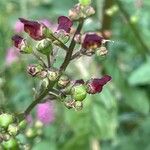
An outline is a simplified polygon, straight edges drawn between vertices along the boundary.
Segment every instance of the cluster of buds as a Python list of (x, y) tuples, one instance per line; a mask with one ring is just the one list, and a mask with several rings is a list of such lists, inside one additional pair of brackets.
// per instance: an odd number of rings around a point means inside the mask
[(1, 145), (0, 145), (1, 147), (0, 148), (5, 149), (11, 149), (13, 150), (20, 149), (20, 143), (19, 139), (16, 138), (17, 135), (20, 134), (21, 131), (26, 128), (27, 123), (26, 120), (25, 120), (18, 122), (16, 118), (15, 119), (14, 115), (6, 113), (2, 113), (1, 115), (0, 113), (0, 141)]
[[(67, 67), (71, 61), (80, 57), (83, 55), (87, 56), (91, 56), (96, 53), (99, 56), (107, 55), (108, 52), (105, 46), (105, 43), (110, 40), (107, 40), (101, 35), (99, 33), (93, 32), (82, 33), (81, 30), (85, 19), (95, 13), (94, 7), (91, 7), (91, 0), (79, 0), (79, 3), (69, 10), (69, 16), (62, 16), (58, 17), (58, 23), (55, 29), (47, 26), (39, 21), (33, 21), (21, 18), (18, 20), (23, 24), (25, 33), (26, 32), (34, 43), (35, 47), (31, 45), (32, 43), (30, 43), (19, 35), (15, 35), (12, 39), (15, 47), (19, 49), (21, 53), (26, 54), (31, 54), (37, 58), (38, 62), (37, 64), (30, 64), (27, 68), (27, 72), (33, 77), (39, 77), (40, 81), (39, 87), (35, 91), (35, 97), (38, 101), (37, 104), (42, 101), (46, 97), (52, 100), (61, 100), (67, 108), (75, 108), (75, 110), (81, 110), (83, 106), (83, 102), (88, 94), (96, 94), (101, 92), (104, 85), (112, 79), (109, 75), (105, 75), (101, 78), (92, 78), (86, 81), (82, 80), (71, 80), (65, 72)], [(58, 51), (57, 50), (58, 48), (62, 49), (66, 54), (60, 67), (55, 68), (55, 60), (57, 60)], [(75, 32), (73, 32), (72, 27), (74, 22), (78, 22), (78, 26)], [(26, 135), (30, 135), (31, 132), (28, 131)], [(76, 44), (79, 51), (73, 51), (76, 50)]]

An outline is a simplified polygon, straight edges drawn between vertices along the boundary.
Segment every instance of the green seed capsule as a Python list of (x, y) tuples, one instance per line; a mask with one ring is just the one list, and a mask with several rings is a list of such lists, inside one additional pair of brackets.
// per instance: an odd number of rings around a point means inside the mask
[(91, 4), (91, 0), (79, 0), (79, 3), (85, 6), (90, 5)]
[(6, 128), (10, 125), (9, 124), (13, 123), (14, 119), (12, 115), (5, 113), (3, 114), (1, 114), (0, 117), (0, 127)]
[(19, 146), (17, 140), (14, 138), (9, 139), (8, 141), (4, 141), (2, 144), (2, 146), (3, 146), (5, 150), (18, 150), (19, 148)]
[(72, 87), (71, 94), (73, 99), (77, 101), (83, 101), (86, 97), (87, 94), (86, 89), (84, 85), (80, 84), (81, 85), (76, 85)]

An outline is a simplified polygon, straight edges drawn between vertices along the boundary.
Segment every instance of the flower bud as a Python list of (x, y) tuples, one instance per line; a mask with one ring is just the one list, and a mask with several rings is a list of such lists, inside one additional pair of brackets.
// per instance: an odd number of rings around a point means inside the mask
[(11, 114), (3, 113), (5, 114), (1, 114), (0, 117), (0, 127), (6, 128), (10, 125), (9, 124), (13, 123), (14, 119), (14, 118)]
[(40, 41), (39, 41), (37, 45), (36, 46), (37, 51), (38, 51), (43, 54), (45, 55), (49, 55), (51, 52), (53, 47), (52, 46), (52, 42), (48, 39), (44, 39)]
[(19, 145), (16, 139), (14, 138), (12, 138), (7, 141), (3, 141), (2, 144), (3, 148), (4, 146), (4, 149), (9, 150), (15, 150), (19, 149)]
[(38, 64), (30, 64), (27, 68), (27, 72), (32, 76), (34, 77), (35, 76), (43, 70), (42, 66)]
[(44, 89), (48, 87), (49, 83), (49, 79), (48, 78), (44, 78), (41, 82), (41, 88), (43, 89), (44, 87)]
[(24, 120), (19, 123), (19, 128), (21, 129), (25, 129), (27, 125), (27, 120)]
[(38, 120), (36, 121), (34, 126), (36, 127), (34, 128), (42, 128), (43, 127), (43, 123), (40, 121)]
[(31, 54), (30, 53), (32, 52), (32, 48), (27, 44), (26, 40), (22, 38), (22, 37), (18, 35), (14, 35), (12, 38), (13, 43), (14, 41), (14, 46), (19, 49), (21, 53)]
[(75, 104), (76, 101), (74, 100), (70, 100), (68, 101), (67, 101), (64, 103), (67, 108), (69, 109), (74, 108)]
[(91, 0), (79, 0), (79, 3), (82, 5), (86, 6), (91, 4)]
[(69, 83), (70, 81), (68, 77), (69, 76), (62, 75), (64, 76), (61, 76), (58, 82), (58, 86), (61, 88), (62, 88), (66, 87)]
[(58, 78), (59, 74), (59, 71), (55, 69), (50, 69), (49, 71), (48, 69), (47, 76), (50, 81), (54, 81)]
[(28, 138), (32, 138), (36, 137), (37, 134), (36, 129), (32, 128), (31, 128), (27, 129), (27, 130), (25, 134)]
[(81, 101), (76, 101), (75, 104), (75, 110), (78, 111), (82, 110), (83, 106), (83, 102)]
[(19, 128), (16, 124), (11, 124), (9, 125), (7, 130), (9, 134), (14, 136), (18, 134)]
[(73, 99), (77, 101), (82, 101), (86, 98), (86, 94), (87, 95), (85, 86), (81, 84), (77, 84), (79, 85), (74, 85), (71, 90), (71, 94)]

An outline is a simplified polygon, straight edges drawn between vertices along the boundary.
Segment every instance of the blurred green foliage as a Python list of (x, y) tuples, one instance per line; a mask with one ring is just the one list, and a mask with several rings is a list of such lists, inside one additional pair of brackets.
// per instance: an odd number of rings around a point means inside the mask
[[(145, 50), (142, 46), (120, 10), (112, 15), (111, 28), (112, 35), (111, 39), (116, 42), (108, 44), (109, 55), (105, 58), (101, 58), (95, 57), (94, 60), (89, 59), (85, 60), (84, 59), (76, 64), (70, 64), (75, 66), (73, 70), (71, 70), (72, 67), (68, 68), (68, 72), (75, 78), (87, 78), (94, 75), (100, 76), (101, 74), (106, 73), (112, 76), (112, 81), (109, 85), (105, 86), (103, 92), (94, 96), (89, 96), (85, 103), (84, 109), (80, 112), (76, 112), (73, 110), (68, 110), (60, 104), (56, 102), (56, 119), (54, 123), (44, 128), (44, 135), (40, 142), (35, 140), (33, 143), (33, 150), (47, 149), (51, 150), (55, 150), (59, 149), (64, 150), (95, 150), (99, 149), (106, 150), (150, 150), (150, 145), (149, 141), (150, 137), (150, 118), (149, 114), (150, 94), (150, 64), (149, 49)], [(14, 25), (18, 18), (19, 17), (26, 17), (32, 19), (49, 19), (56, 22), (59, 15), (67, 15), (69, 9), (78, 1), (64, 0), (59, 1), (57, 0), (0, 0), (0, 82), (0, 103), (3, 110), (19, 112), (25, 109), (32, 102), (32, 88), (35, 86), (36, 80), (31, 79), (26, 73), (26, 65), (31, 61), (35, 61), (21, 55), (19, 62), (16, 62), (10, 66), (7, 66), (5, 58), (7, 49), (11, 46), (11, 37), (14, 33)], [(149, 10), (150, 6), (150, 1), (147, 0), (143, 1), (143, 6), (139, 8), (134, 5), (138, 0), (133, 1), (131, 0), (121, 1), (124, 8), (129, 15), (131, 22), (137, 29), (144, 43), (150, 50), (150, 32), (149, 30), (150, 24), (149, 20), (150, 16)], [(100, 25), (101, 5), (106, 1), (100, 0), (93, 0), (93, 5), (97, 11), (96, 15), (85, 22), (85, 31), (95, 30), (100, 31), (101, 23)], [(87, 66), (83, 63), (89, 61)], [(82, 70), (83, 66), (86, 71)]]

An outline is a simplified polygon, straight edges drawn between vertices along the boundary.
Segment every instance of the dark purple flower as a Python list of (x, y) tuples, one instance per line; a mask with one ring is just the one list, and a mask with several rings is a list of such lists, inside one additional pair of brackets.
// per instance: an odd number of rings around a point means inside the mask
[(103, 38), (103, 37), (98, 35), (94, 33), (92, 34), (86, 34), (84, 38), (82, 43), (82, 47), (86, 49), (94, 49), (101, 46), (101, 45)]
[(30, 37), (31, 37), (35, 40), (41, 40), (45, 38), (43, 31), (46, 27), (43, 23), (40, 23), (35, 21), (31, 21), (21, 18), (18, 19), (24, 24), (24, 31), (30, 35)]
[(107, 75), (106, 75), (101, 78), (94, 78), (88, 81), (87, 82), (87, 93), (92, 94), (100, 93), (102, 91), (103, 87), (107, 82), (111, 80), (111, 77)]
[(64, 16), (60, 16), (58, 19), (58, 26), (57, 30), (63, 30), (68, 33), (70, 32), (71, 26), (74, 24), (72, 22), (68, 17)]
[(21, 49), (22, 46), (26, 45), (25, 40), (25, 38), (24, 40), (21, 36), (17, 35), (14, 35), (12, 38), (13, 43), (14, 41), (14, 46), (19, 49)]

